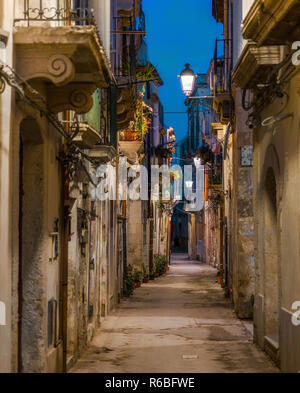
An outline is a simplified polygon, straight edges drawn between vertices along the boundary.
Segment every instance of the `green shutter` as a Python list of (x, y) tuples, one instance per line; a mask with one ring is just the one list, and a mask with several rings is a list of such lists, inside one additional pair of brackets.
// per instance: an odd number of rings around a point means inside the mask
[(117, 148), (117, 88), (115, 84), (111, 83), (110, 88), (110, 141), (112, 146), (116, 148)]
[(93, 97), (93, 101), (94, 103), (92, 109), (85, 115), (85, 119), (90, 126), (100, 133), (100, 125), (101, 113), (100, 94), (100, 89), (98, 89), (94, 92)]

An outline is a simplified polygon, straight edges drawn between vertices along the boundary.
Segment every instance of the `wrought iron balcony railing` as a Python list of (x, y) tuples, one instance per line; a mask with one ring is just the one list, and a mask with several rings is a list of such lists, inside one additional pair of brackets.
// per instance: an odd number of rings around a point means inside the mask
[[(37, 23), (46, 22), (56, 22), (63, 25), (95, 25), (93, 10), (88, 8), (89, 2), (88, 0), (76, 0), (68, 2), (61, 0), (24, 0), (24, 8), (21, 16), (13, 21), (16, 25), (24, 21), (29, 26)], [(71, 4), (68, 6), (65, 4)]]
[(212, 93), (215, 96), (219, 94), (229, 93), (231, 84), (231, 56), (227, 54), (231, 52), (231, 40), (223, 40), (216, 39), (215, 50), (214, 56), (210, 70), (210, 85)]

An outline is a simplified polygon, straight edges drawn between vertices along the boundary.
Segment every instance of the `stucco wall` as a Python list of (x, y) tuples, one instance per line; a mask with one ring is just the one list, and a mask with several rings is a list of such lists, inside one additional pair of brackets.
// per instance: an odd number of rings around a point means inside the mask
[[(257, 302), (255, 313), (255, 334), (257, 342), (264, 346), (265, 342), (264, 338), (267, 333), (268, 310), (277, 307), (277, 313), (276, 318), (279, 331), (278, 343), (282, 367), (282, 371), (292, 371), (296, 372), (300, 370), (300, 357), (299, 346), (295, 345), (290, 355), (291, 343), (299, 343), (299, 327), (295, 328), (291, 322), (290, 315), (293, 302), (300, 300), (300, 290), (299, 283), (300, 271), (299, 254), (300, 246), (299, 241), (300, 223), (299, 189), (300, 185), (299, 134), (299, 109), (300, 99), (299, 95), (300, 79), (299, 72), (290, 80), (286, 88), (289, 98), (288, 103), (283, 113), (292, 113), (294, 117), (283, 120), (270, 127), (261, 127), (255, 130), (255, 230), (256, 234), (255, 243), (257, 271), (256, 296)], [(273, 260), (269, 260), (268, 247), (274, 236), (267, 227), (266, 204), (266, 172), (269, 167), (273, 169), (276, 181), (276, 226), (277, 246), (272, 249)], [(275, 114), (282, 108), (282, 101), (277, 99), (260, 114), (262, 119)], [(272, 273), (274, 287), (278, 284), (278, 297), (274, 298), (268, 284)], [(266, 269), (273, 264), (278, 266), (271, 273)], [(261, 302), (262, 306), (258, 307)]]
[(255, 281), (254, 252), (254, 231), (253, 208), (253, 166), (241, 166), (241, 148), (244, 146), (253, 146), (252, 130), (246, 124), (248, 113), (242, 108), (241, 99), (242, 93), (240, 89), (236, 89), (235, 94), (235, 113), (236, 119), (233, 137), (233, 177), (231, 182), (232, 186), (232, 204), (231, 208), (233, 212), (232, 233), (231, 241), (232, 245), (233, 283), (233, 299), (237, 315), (241, 318), (251, 318), (253, 314), (254, 291)]
[[(1, 252), (0, 267), (0, 301), (4, 304), (5, 312), (5, 326), (0, 326), (0, 372), (9, 372), (11, 369), (11, 345), (12, 341), (11, 332), (11, 286), (12, 264), (10, 245), (12, 228), (10, 210), (11, 212), (10, 185), (10, 172), (11, 136), (11, 102), (13, 93), (11, 87), (6, 87), (4, 93), (0, 95), (0, 174), (2, 180), (0, 186), (0, 215), (1, 219), (0, 232), (0, 248)], [(0, 58), (8, 64), (12, 65), (13, 58), (12, 49), (13, 44), (12, 29), (14, 6), (10, 0), (0, 0), (0, 27), (10, 33), (8, 43), (6, 49), (0, 49)]]

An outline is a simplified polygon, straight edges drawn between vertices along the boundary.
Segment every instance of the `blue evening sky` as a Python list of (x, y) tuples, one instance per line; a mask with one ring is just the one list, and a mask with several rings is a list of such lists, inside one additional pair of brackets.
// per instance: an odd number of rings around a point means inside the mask
[[(160, 89), (160, 98), (164, 106), (165, 112), (185, 112), (186, 108), (184, 104), (184, 96), (181, 89), (180, 81), (177, 77), (184, 68), (185, 63), (190, 63), (195, 73), (206, 73), (208, 69), (210, 61), (213, 56), (214, 52), (215, 39), (222, 37), (222, 25), (216, 22), (212, 15), (212, 0), (143, 0), (143, 7), (146, 17), (146, 24), (148, 52), (149, 59), (153, 65), (157, 67), (164, 84)], [(177, 141), (183, 138), (187, 132), (187, 114), (165, 114), (165, 125), (174, 127)]]

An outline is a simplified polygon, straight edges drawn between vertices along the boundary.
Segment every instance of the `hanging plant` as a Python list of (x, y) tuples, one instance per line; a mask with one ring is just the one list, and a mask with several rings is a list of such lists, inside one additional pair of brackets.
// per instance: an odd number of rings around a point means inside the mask
[(157, 79), (158, 81), (158, 78), (153, 78), (153, 74), (157, 73), (156, 72), (156, 68), (149, 62), (147, 62), (145, 66), (138, 66), (137, 69), (136, 76), (138, 80), (144, 81), (146, 82), (151, 79)]
[(152, 118), (153, 111), (152, 107), (148, 106), (144, 101), (144, 93), (140, 90), (135, 114), (134, 121), (131, 122), (130, 126), (131, 130), (136, 132), (138, 135), (143, 136), (147, 134), (148, 133)]
[[(156, 67), (154, 66), (149, 62), (148, 62), (144, 65), (138, 65), (136, 69), (136, 79), (139, 81), (146, 82), (150, 80), (155, 80), (159, 81), (159, 77), (156, 70)], [(122, 70), (124, 74), (125, 75), (130, 75), (130, 69), (131, 71), (130, 63), (129, 61), (125, 61)]]

